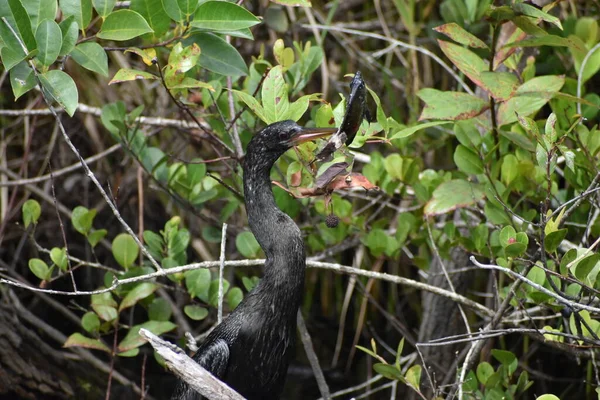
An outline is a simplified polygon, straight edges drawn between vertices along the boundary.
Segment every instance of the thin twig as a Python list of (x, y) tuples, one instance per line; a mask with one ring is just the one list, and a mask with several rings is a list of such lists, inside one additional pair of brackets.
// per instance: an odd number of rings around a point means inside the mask
[[(393, 283), (432, 293), (446, 297), (454, 301), (469, 307), (482, 316), (491, 317), (495, 315), (494, 311), (474, 301), (456, 293), (417, 281), (399, 276), (356, 268), (334, 263), (329, 263), (307, 260), (307, 266), (336, 272), (350, 275), (363, 276)], [(73, 292), (45, 289), (4, 278), (0, 278), (0, 283), (6, 284), (32, 291), (58, 295), (73, 296), (84, 296), (109, 292), (122, 285), (136, 282), (145, 281), (164, 276), (202, 268), (220, 267), (220, 261), (204, 261), (206, 262), (196, 263), (161, 270), (148, 274), (119, 280), (115, 278), (109, 287), (92, 291), (85, 291)], [(241, 267), (260, 266), (264, 265), (264, 259), (252, 260), (227, 261), (223, 264), (228, 267)]]
[(474, 93), (458, 75), (458, 74), (436, 55), (425, 48), (411, 45), (407, 43), (378, 34), (351, 29), (343, 28), (335, 26), (336, 25), (331, 26), (316, 24), (303, 24), (302, 27), (312, 29), (313, 27), (325, 30), (347, 33), (353, 35), (373, 38), (389, 42), (401, 47), (414, 50), (424, 54), (432, 58), (454, 78), (468, 94), (474, 95)]
[(319, 361), (314, 349), (310, 335), (308, 332), (305, 322), (300, 310), (298, 310), (297, 317), (297, 325), (304, 348), (306, 354), (314, 374), (322, 399), (329, 400), (331, 396), (330, 391), (319, 363)]
[(220, 324), (222, 320), (223, 314), (223, 276), (225, 264), (225, 256), (226, 240), (227, 224), (223, 222), (221, 240), (220, 258), (219, 263), (219, 279), (218, 302), (218, 323)]
[[(587, 63), (591, 57), (600, 47), (600, 43), (597, 43), (593, 48), (589, 50), (582, 61), (581, 65), (578, 72), (577, 87), (577, 97), (579, 98), (581, 97), (582, 85), (583, 85), (582, 76)], [(582, 113), (581, 107), (581, 103), (577, 101), (577, 115)]]
[(553, 298), (561, 304), (566, 306), (575, 311), (584, 310), (596, 313), (600, 313), (600, 308), (594, 307), (570, 300), (555, 293), (532, 281), (526, 277), (507, 268), (502, 267), (498, 265), (488, 264), (484, 264), (477, 261), (473, 255), (469, 258), (473, 263), (479, 267), (484, 269), (501, 271), (527, 284), (545, 294)]

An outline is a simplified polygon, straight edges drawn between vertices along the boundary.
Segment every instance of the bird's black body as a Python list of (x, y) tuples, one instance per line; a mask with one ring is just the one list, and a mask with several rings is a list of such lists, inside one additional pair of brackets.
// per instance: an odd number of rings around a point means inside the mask
[[(292, 121), (283, 121), (268, 126), (256, 135), (249, 143), (244, 163), (244, 186), (246, 207), (250, 228), (266, 255), (264, 275), (258, 284), (226, 319), (212, 331), (194, 356), (194, 360), (248, 399), (278, 399), (283, 389), (288, 366), (293, 352), (296, 333), (296, 317), (303, 293), (305, 266), (305, 250), (300, 230), (292, 220), (276, 206), (271, 187), (270, 170), (277, 159), (298, 140), (303, 129)], [(181, 381), (173, 394), (172, 400), (198, 400), (202, 397)]]

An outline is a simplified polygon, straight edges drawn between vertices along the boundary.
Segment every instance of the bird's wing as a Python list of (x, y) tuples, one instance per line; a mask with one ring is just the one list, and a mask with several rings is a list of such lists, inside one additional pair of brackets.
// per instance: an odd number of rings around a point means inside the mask
[(205, 348), (201, 349), (199, 356), (196, 361), (207, 370), (220, 379), (223, 379), (229, 361), (230, 351), (229, 346), (225, 340), (221, 339), (217, 339)]

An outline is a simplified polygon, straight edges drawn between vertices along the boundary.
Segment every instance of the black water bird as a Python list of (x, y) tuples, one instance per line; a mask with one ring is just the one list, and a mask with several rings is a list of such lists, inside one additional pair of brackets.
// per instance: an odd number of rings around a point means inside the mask
[[(306, 141), (333, 134), (337, 129), (302, 128), (293, 121), (283, 121), (269, 125), (252, 138), (248, 146), (244, 162), (244, 187), (246, 208), (250, 228), (266, 255), (266, 259), (263, 278), (230, 315), (210, 333), (193, 358), (202, 366), (248, 399), (278, 399), (282, 392), (289, 363), (292, 356), (296, 334), (296, 317), (301, 301), (304, 284), (305, 266), (305, 249), (300, 230), (290, 217), (277, 207), (272, 193), (270, 171), (277, 159), (293, 146)], [(173, 395), (172, 400), (198, 400), (202, 397), (186, 384), (180, 381)]]

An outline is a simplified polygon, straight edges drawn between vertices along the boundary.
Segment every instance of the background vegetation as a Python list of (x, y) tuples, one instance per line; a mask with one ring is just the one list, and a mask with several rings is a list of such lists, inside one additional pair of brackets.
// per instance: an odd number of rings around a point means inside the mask
[[(325, 378), (318, 388), (304, 349), (300, 345), (286, 385), (286, 398), (507, 398), (578, 399), (598, 397), (600, 255), (595, 251), (600, 237), (598, 97), (600, 59), (599, 4), (595, 1), (394, 0), (313, 2), (280, 0), (227, 2), (188, 0), (10, 0), (0, 3), (1, 110), (0, 153), (0, 393), (11, 398), (168, 398), (175, 380), (137, 333), (143, 327), (183, 346), (185, 331), (200, 338), (243, 298), (259, 279), (261, 251), (247, 227), (241, 184), (243, 150), (255, 131), (276, 120), (293, 119), (310, 126), (337, 126), (343, 117), (350, 75), (360, 70), (369, 88), (370, 115), (352, 144), (325, 164), (311, 165), (316, 146), (310, 143), (287, 153), (273, 170), (277, 203), (302, 227), (310, 259), (302, 311)], [(315, 179), (334, 162), (349, 164), (338, 184), (354, 171), (349, 191), (332, 184), (315, 189)], [(335, 228), (325, 225), (330, 213), (341, 219)]]

